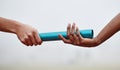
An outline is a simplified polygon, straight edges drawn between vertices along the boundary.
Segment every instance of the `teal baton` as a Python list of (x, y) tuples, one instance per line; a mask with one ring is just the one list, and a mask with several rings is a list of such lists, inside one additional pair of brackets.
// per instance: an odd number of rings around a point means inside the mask
[[(48, 41), (61, 40), (58, 35), (60, 34), (67, 39), (68, 39), (67, 34), (67, 32), (65, 31), (62, 31), (58, 32), (51, 32), (43, 33), (39, 33), (39, 35), (43, 42), (44, 41)], [(88, 29), (84, 30), (80, 30), (80, 33), (83, 38), (93, 38), (93, 29)]]

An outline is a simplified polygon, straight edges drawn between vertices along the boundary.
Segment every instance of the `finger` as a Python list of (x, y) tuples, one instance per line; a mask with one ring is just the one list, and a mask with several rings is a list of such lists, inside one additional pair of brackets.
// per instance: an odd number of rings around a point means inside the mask
[(26, 45), (33, 46), (33, 44), (29, 36), (25, 38), (25, 42), (28, 44)]
[(74, 34), (75, 32), (75, 23), (73, 23), (71, 31), (71, 34)]
[(75, 33), (76, 29), (75, 28), (75, 23), (73, 23), (72, 28), (72, 35), (75, 41), (79, 40), (78, 39), (76, 34)]
[(75, 42), (74, 37), (75, 27), (75, 23), (73, 23), (72, 28), (69, 29), (71, 30), (69, 35), (68, 36), (69, 38), (72, 42), (73, 44)]
[(69, 40), (73, 41), (72, 42), (73, 44), (74, 40), (73, 35), (71, 34), (68, 35)]
[(67, 34), (68, 38), (72, 41), (74, 41), (74, 39), (71, 34), (71, 28), (72, 30), (71, 25), (72, 24), (68, 24), (67, 30)]
[(74, 41), (73, 44), (78, 45), (79, 43), (79, 37), (75, 34), (73, 34)]
[(38, 31), (37, 33), (36, 31), (34, 36), (37, 43), (37, 44), (41, 45), (42, 41), (40, 37), (39, 36)]
[(68, 24), (67, 29), (67, 35), (70, 35), (71, 29), (71, 24)]
[(82, 36), (80, 34), (79, 29), (80, 28), (76, 27), (76, 33), (80, 41), (82, 40)]
[(27, 46), (29, 46), (25, 41), (25, 39), (21, 38), (19, 38), (22, 43)]
[(20, 38), (22, 43), (28, 46), (32, 45), (30, 41), (29, 41), (27, 36), (26, 35)]
[(34, 34), (33, 36), (31, 32), (28, 36), (30, 41), (31, 41), (32, 45), (37, 45), (36, 40), (35, 42)]
[(71, 24), (68, 24), (67, 30), (67, 34), (68, 38), (72, 41), (70, 42), (74, 42), (74, 39), (71, 33), (72, 27), (71, 29)]
[(70, 45), (71, 41), (65, 38), (61, 35), (59, 35), (59, 38), (65, 43), (69, 43)]
[(24, 35), (17, 35), (19, 40), (25, 45), (28, 46), (32, 45), (29, 41), (28, 43), (29, 40), (27, 35), (26, 34)]

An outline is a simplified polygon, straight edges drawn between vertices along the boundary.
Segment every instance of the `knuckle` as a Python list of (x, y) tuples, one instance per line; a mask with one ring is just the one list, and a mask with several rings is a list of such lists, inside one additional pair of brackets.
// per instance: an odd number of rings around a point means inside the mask
[(36, 33), (39, 32), (35, 29), (33, 29), (32, 33)]
[(26, 44), (25, 39), (21, 39), (21, 42), (25, 44), (25, 42)]
[(28, 37), (27, 37), (23, 39), (25, 40), (23, 41), (28, 41)]
[(69, 43), (65, 41), (64, 41), (64, 43)]
[(30, 45), (26, 44), (24, 45), (28, 46)]
[(29, 38), (31, 35), (32, 37), (32, 33), (28, 33)]
[(31, 46), (33, 46), (32, 42), (30, 45)]
[(37, 43), (39, 45), (43, 42), (41, 40), (37, 40), (36, 44)]
[(26, 41), (24, 39), (20, 39), (22, 40), (20, 41), (24, 43)]
[(37, 43), (40, 44), (43, 42), (39, 39), (38, 41), (37, 39)]
[(35, 47), (37, 44), (38, 43), (34, 43)]
[(40, 41), (39, 44), (40, 46), (42, 43), (42, 41)]

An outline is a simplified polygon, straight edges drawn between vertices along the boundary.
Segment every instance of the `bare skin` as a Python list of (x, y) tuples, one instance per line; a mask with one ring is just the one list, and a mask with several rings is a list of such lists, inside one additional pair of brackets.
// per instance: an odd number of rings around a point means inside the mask
[[(87, 47), (95, 47), (99, 45), (108, 39), (113, 35), (120, 30), (120, 13), (112, 19), (101, 31), (96, 37), (92, 39), (84, 38), (80, 35), (78, 27), (74, 24), (76, 23), (73, 23), (72, 27), (71, 24), (68, 24), (67, 29), (67, 34), (69, 38), (70, 39), (66, 39), (61, 35), (58, 36), (63, 40), (64, 43), (80, 46)], [(77, 34), (73, 33), (76, 32), (77, 32)]]
[(12, 33), (16, 34), (19, 40), (24, 44), (28, 46), (39, 45), (43, 42), (42, 41), (39, 36), (38, 31), (34, 28), (28, 25), (20, 23), (20, 22), (13, 20), (0, 17), (0, 31)]

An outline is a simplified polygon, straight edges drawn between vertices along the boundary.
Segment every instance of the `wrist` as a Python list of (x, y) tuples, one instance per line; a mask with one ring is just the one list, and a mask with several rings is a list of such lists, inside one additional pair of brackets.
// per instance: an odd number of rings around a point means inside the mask
[(24, 25), (18, 22), (13, 20), (14, 25), (13, 26), (11, 29), (11, 32), (17, 34), (17, 33), (21, 28), (21, 27)]
[(99, 39), (97, 37), (93, 39), (93, 42), (95, 46), (97, 46), (101, 44), (101, 40), (97, 40)]

